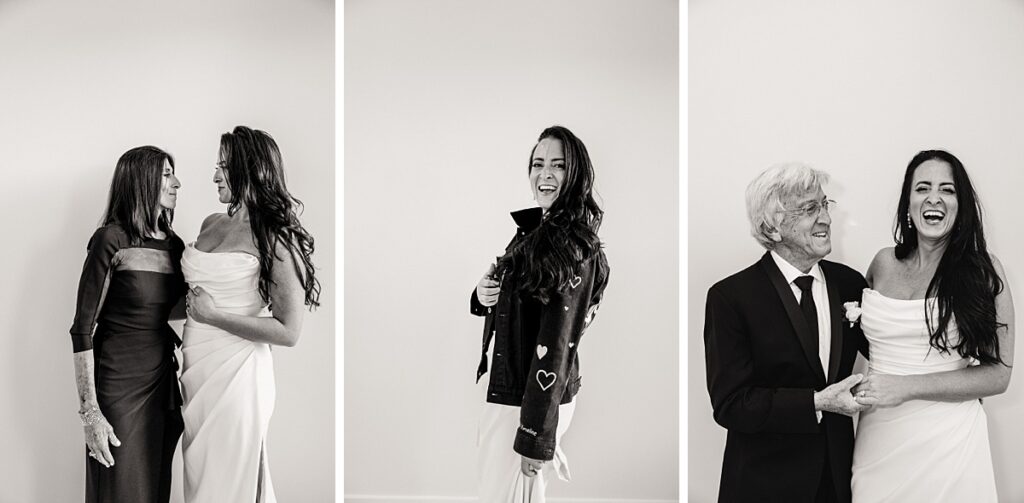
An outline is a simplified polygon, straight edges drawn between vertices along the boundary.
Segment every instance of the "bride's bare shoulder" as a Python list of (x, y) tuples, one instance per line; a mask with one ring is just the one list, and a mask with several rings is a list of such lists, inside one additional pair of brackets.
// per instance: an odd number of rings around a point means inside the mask
[(878, 278), (883, 278), (891, 274), (899, 265), (899, 260), (895, 257), (895, 247), (886, 247), (878, 251), (872, 260), (865, 277), (869, 284), (873, 286)]
[(202, 223), (200, 231), (201, 233), (211, 227), (215, 225), (219, 222), (224, 218), (228, 216), (226, 213), (213, 213), (206, 217)]

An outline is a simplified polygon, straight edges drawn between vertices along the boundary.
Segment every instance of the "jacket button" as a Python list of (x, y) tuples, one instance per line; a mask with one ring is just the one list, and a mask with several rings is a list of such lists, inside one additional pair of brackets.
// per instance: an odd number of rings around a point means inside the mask
[(491, 313), (492, 312), (492, 308), (488, 307), (487, 310), (488, 313)]
[(567, 311), (569, 310), (569, 307), (568, 306), (564, 306), (564, 310)]

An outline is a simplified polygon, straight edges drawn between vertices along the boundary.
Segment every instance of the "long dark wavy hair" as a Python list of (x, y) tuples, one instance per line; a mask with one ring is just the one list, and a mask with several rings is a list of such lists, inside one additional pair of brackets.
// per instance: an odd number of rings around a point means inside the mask
[(102, 220), (102, 225), (119, 224), (127, 234), (132, 244), (138, 245), (144, 239), (152, 237), (154, 220), (158, 229), (172, 236), (173, 210), (160, 207), (160, 198), (164, 165), (165, 161), (174, 169), (174, 160), (170, 154), (154, 146), (143, 146), (131, 149), (124, 153), (117, 162), (111, 183), (107, 206)]
[[(593, 197), (594, 170), (584, 143), (568, 129), (560, 126), (553, 126), (543, 130), (536, 143), (547, 138), (557, 139), (561, 142), (566, 162), (566, 175), (559, 194), (538, 227), (516, 242), (497, 262), (496, 275), (511, 278), (517, 291), (531, 295), (544, 303), (548, 302), (551, 292), (565, 285), (575, 276), (578, 264), (596, 256), (598, 261), (595, 265), (598, 283), (606, 281), (608, 270), (606, 259), (600, 251), (602, 246), (597, 234), (602, 221), (603, 212)], [(527, 165), (528, 174), (532, 163), (535, 145)]]
[(295, 258), (295, 272), (303, 286), (305, 293), (304, 303), (311, 308), (319, 306), (320, 283), (315, 276), (315, 269), (311, 259), (314, 248), (314, 239), (304, 228), (299, 221), (296, 210), (302, 211), (303, 203), (290, 194), (286, 187), (281, 154), (276, 142), (268, 133), (243, 126), (237, 126), (230, 132), (222, 135), (220, 141), (220, 159), (231, 194), (231, 200), (228, 207), (228, 214), (233, 215), (244, 205), (249, 214), (251, 229), (259, 254), (260, 271), (259, 280), (259, 292), (265, 302), (270, 302), (269, 291), (273, 282), (271, 274), (275, 259), (283, 259), (276, 254), (277, 244), (283, 245)]
[[(955, 187), (958, 206), (957, 216), (949, 236), (946, 248), (927, 289), (926, 298), (936, 300), (938, 307), (938, 320), (935, 324), (927, 312), (930, 301), (926, 301), (926, 318), (932, 347), (944, 353), (954, 350), (962, 357), (975, 359), (982, 363), (1006, 363), (1001, 359), (997, 330), (1007, 325), (998, 322), (995, 301), (1003, 286), (987, 250), (982, 221), (982, 210), (974, 188), (962, 163), (957, 157), (943, 150), (929, 150), (918, 153), (910, 162), (905, 174), (894, 227), (895, 257), (901, 260), (907, 258), (918, 246), (918, 235), (908, 222), (910, 197), (914, 172), (923, 163), (930, 160), (942, 161), (950, 166)], [(946, 330), (953, 318), (959, 330), (959, 341), (951, 346)]]

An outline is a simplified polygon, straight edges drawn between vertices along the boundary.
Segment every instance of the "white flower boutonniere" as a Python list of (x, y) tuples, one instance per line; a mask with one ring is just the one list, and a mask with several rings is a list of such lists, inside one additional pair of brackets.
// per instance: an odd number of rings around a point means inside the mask
[(862, 309), (860, 307), (859, 302), (855, 301), (843, 303), (844, 311), (844, 317), (849, 323), (851, 328), (858, 322), (862, 313)]

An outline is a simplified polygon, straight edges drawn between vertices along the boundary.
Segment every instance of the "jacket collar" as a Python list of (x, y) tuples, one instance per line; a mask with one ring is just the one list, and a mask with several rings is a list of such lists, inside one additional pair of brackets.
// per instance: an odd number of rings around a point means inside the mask
[(513, 219), (521, 231), (530, 232), (539, 226), (543, 218), (543, 209), (539, 207), (534, 207), (515, 211), (510, 213)]

